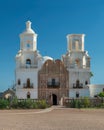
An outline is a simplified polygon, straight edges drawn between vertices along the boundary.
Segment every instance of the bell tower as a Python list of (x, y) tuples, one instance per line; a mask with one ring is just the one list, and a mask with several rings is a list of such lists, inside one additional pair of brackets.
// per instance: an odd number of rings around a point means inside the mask
[(67, 50), (70, 51), (84, 51), (84, 39), (85, 35), (83, 34), (69, 34), (71, 35), (67, 35)]
[(84, 48), (84, 39), (85, 35), (83, 34), (68, 34), (67, 37), (67, 52), (66, 54), (62, 56), (62, 59), (66, 67), (69, 72), (69, 89), (70, 87), (69, 93), (69, 97), (74, 98), (72, 97), (76, 98), (77, 96), (81, 97), (85, 96), (89, 96), (89, 90), (87, 86), (87, 84), (90, 84), (90, 56), (89, 56), (87, 51)]
[(16, 79), (15, 83), (16, 85), (16, 95), (18, 99), (28, 99), (26, 98), (37, 99), (38, 97), (38, 71), (41, 67), (42, 63), (42, 57), (37, 49), (37, 35), (31, 27), (31, 22), (29, 21), (26, 22), (26, 27), (25, 31), (20, 34), (20, 49), (17, 54), (16, 57), (16, 69), (15, 73)]
[(29, 21), (27, 21), (26, 24), (26, 30), (22, 33), (20, 35), (20, 49), (23, 50), (29, 50), (33, 51), (37, 50), (37, 34), (32, 30), (31, 26), (31, 22)]

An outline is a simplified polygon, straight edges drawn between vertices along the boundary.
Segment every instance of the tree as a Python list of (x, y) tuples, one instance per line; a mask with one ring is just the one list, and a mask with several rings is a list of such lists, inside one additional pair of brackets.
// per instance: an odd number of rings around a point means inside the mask
[(104, 97), (104, 92), (101, 92), (97, 95), (100, 97)]
[(94, 76), (92, 72), (90, 72), (90, 77), (93, 77)]

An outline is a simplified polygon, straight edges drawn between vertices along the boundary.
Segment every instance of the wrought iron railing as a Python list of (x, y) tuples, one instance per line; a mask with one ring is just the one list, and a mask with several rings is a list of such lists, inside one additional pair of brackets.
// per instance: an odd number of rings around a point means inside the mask
[(47, 88), (59, 88), (60, 86), (60, 82), (53, 82), (55, 83), (51, 82), (47, 82)]
[(24, 83), (23, 86), (23, 88), (34, 88), (33, 83), (29, 84)]
[(74, 89), (79, 88), (83, 88), (83, 84), (81, 83), (77, 84), (73, 84), (73, 87)]

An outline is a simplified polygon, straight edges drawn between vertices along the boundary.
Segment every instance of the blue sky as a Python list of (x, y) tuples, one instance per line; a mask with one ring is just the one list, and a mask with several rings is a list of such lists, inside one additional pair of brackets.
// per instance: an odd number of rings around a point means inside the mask
[(82, 33), (86, 34), (85, 41), (85, 50), (88, 50), (89, 54), (91, 57), (91, 71), (93, 72), (94, 76), (91, 80), (92, 85), (93, 84), (104, 84), (104, 57), (103, 59), (104, 53), (104, 38), (103, 40), (104, 34), (104, 1), (102, 0), (0, 0), (0, 63), (1, 61), (0, 68), (0, 91), (4, 91), (5, 90), (12, 85), (15, 81), (15, 55), (16, 55), (18, 51), (20, 46), (19, 35), (21, 32), (25, 30), (25, 22), (29, 19), (32, 23), (32, 27), (38, 35), (38, 49), (43, 56), (48, 55), (54, 58), (54, 59), (61, 58), (61, 55), (66, 53), (67, 49), (67, 45), (66, 36), (68, 34), (78, 33), (82, 34)]

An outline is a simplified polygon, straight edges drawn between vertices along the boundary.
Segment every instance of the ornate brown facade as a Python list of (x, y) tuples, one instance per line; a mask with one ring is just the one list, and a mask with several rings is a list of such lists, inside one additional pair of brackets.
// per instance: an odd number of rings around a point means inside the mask
[(69, 81), (68, 72), (66, 68), (61, 60), (47, 60), (43, 65), (40, 71), (39, 70), (39, 74), (38, 77), (39, 75), (38, 81), (39, 79), (38, 84), (39, 82), (38, 87), (39, 85), (38, 92), (38, 97), (39, 99), (43, 99), (47, 100), (47, 102), (54, 105), (59, 104), (59, 102), (63, 96), (68, 97), (69, 95)]

